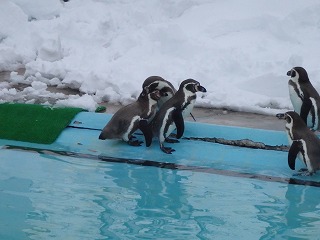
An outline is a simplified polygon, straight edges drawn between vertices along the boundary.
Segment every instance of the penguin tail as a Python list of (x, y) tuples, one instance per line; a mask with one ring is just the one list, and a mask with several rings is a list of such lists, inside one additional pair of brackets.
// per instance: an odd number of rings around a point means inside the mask
[(103, 133), (103, 131), (99, 136), (100, 141), (101, 140), (105, 140), (106, 138)]

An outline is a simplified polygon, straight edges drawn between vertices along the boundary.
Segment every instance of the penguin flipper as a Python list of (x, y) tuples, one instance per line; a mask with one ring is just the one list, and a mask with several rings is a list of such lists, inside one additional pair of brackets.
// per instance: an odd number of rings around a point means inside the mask
[(307, 118), (312, 106), (312, 103), (309, 97), (307, 100), (306, 98), (305, 102), (304, 100), (301, 107), (300, 116), (305, 123), (307, 124)]
[(184, 132), (184, 121), (182, 113), (182, 111), (178, 109), (176, 109), (175, 111), (174, 109), (173, 115), (172, 117), (177, 129), (176, 139), (177, 137), (177, 139), (181, 138)]
[(153, 136), (151, 127), (148, 123), (146, 119), (143, 119), (139, 121), (139, 128), (143, 134), (146, 142), (146, 147), (149, 147), (150, 146), (152, 142), (152, 138)]
[(295, 161), (298, 154), (302, 149), (302, 143), (298, 140), (294, 140), (292, 143), (292, 144), (289, 150), (288, 157), (288, 163), (289, 167), (293, 170), (295, 170)]

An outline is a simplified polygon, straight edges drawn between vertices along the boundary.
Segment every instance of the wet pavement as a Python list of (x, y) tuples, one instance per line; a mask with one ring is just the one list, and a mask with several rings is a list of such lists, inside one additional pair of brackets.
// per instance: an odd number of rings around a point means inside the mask
[[(244, 127), (265, 129), (272, 130), (278, 130), (283, 131), (285, 126), (284, 120), (280, 120), (274, 116), (258, 114), (243, 112), (232, 111), (224, 109), (208, 108), (194, 108), (192, 113), (194, 116), (197, 122), (222, 125), (235, 126)], [(58, 88), (50, 86), (47, 90), (53, 93), (74, 94), (80, 94), (77, 90), (65, 88)], [(113, 104), (106, 103), (102, 103), (98, 105), (106, 106), (106, 113), (114, 113), (122, 106)], [(9, 82), (10, 76), (10, 72), (6, 71), (7, 72), (0, 72), (0, 83)], [(18, 83), (20, 84), (14, 84), (10, 83), (10, 86), (16, 88), (19, 92), (29, 85)], [(19, 69), (18, 73), (22, 75), (24, 73), (24, 69)], [(194, 121), (190, 116), (186, 119), (189, 121)]]

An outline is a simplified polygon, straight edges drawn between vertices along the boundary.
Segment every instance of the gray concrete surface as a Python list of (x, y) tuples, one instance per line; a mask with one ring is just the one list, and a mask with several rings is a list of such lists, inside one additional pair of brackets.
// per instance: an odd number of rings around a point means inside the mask
[[(223, 125), (244, 127), (265, 129), (272, 130), (277, 130), (284, 131), (285, 125), (284, 120), (280, 120), (274, 116), (243, 112), (231, 111), (223, 109), (209, 108), (194, 108), (192, 113), (195, 118), (197, 122), (213, 124)], [(121, 106), (106, 103), (101, 105), (107, 106), (106, 113), (112, 114), (118, 110)], [(190, 121), (194, 121), (190, 115), (186, 120)]]
[[(206, 108), (194, 108), (192, 113), (198, 122), (213, 124), (235, 126), (266, 129), (273, 130), (278, 130), (283, 131), (285, 126), (284, 120), (280, 120), (273, 116), (258, 114), (244, 112), (240, 112), (232, 111), (224, 109)], [(60, 92), (64, 94), (80, 94), (77, 90), (69, 89), (65, 88), (65, 89), (50, 87), (47, 90), (55, 93)], [(105, 103), (100, 104), (107, 107), (106, 112), (112, 114), (116, 112), (122, 106), (113, 104)], [(10, 78), (10, 72), (0, 72), (0, 82), (8, 82)], [(20, 91), (28, 85), (20, 84), (10, 85), (18, 90), (16, 91)], [(19, 69), (18, 71), (19, 75), (24, 73), (24, 69)], [(194, 121), (190, 116), (186, 119), (189, 121)]]

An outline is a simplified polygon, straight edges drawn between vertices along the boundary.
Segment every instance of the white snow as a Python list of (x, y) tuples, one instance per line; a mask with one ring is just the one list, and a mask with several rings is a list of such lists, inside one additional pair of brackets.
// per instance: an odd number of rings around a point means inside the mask
[[(0, 0), (0, 71), (17, 71), (18, 68), (25, 67), (26, 71), (23, 77), (12, 72), (9, 84), (0, 84), (0, 101), (24, 101), (35, 102), (42, 98), (50, 103), (49, 99), (56, 99), (55, 104), (82, 107), (92, 110), (102, 101), (125, 104), (134, 101), (141, 90), (142, 82), (151, 75), (159, 75), (170, 81), (178, 88), (179, 83), (186, 78), (195, 78), (208, 90), (207, 94), (199, 94), (196, 105), (206, 107), (220, 107), (236, 110), (272, 114), (292, 108), (288, 92), (286, 72), (295, 66), (303, 66), (308, 71), (310, 79), (316, 89), (320, 90), (320, 4), (318, 0), (299, 1), (279, 0), (227, 0), (221, 1), (199, 0), (123, 0), (113, 1), (91, 0), (71, 0), (65, 4), (59, 0)], [(49, 91), (48, 86), (60, 89), (66, 87), (79, 90), (81, 94), (70, 95)], [(28, 84), (27, 90), (12, 90), (12, 83)]]

